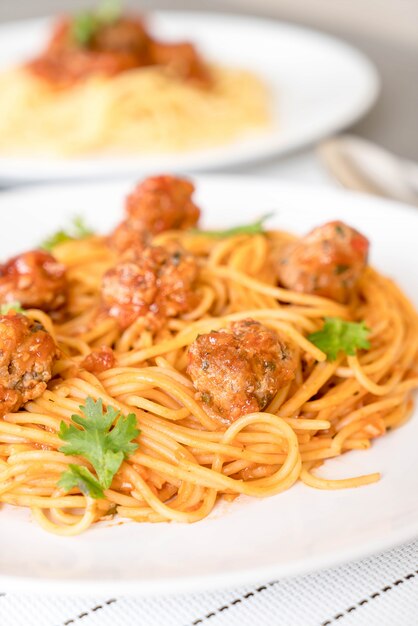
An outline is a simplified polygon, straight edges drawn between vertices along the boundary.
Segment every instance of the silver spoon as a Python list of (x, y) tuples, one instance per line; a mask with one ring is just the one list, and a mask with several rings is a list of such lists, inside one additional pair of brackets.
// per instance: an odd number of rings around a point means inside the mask
[(339, 181), (343, 186), (360, 191), (398, 200), (418, 206), (418, 164), (402, 159), (373, 143), (352, 135), (342, 135), (322, 142), (318, 149), (319, 155), (329, 170)]

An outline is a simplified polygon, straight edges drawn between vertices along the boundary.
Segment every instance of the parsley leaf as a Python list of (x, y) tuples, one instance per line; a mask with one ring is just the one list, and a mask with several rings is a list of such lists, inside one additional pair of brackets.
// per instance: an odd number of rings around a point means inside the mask
[(135, 451), (138, 446), (131, 441), (140, 433), (136, 426), (136, 416), (132, 413), (126, 416), (122, 415), (118, 410), (109, 406), (104, 412), (101, 398), (96, 402), (89, 396), (84, 405), (79, 408), (85, 417), (78, 415), (72, 415), (72, 421), (81, 428), (61, 422), (59, 436), (66, 444), (59, 449), (65, 454), (82, 456), (92, 464), (97, 475), (97, 479), (86, 468), (76, 465), (70, 465), (70, 469), (63, 473), (58, 484), (65, 490), (77, 486), (95, 498), (103, 497), (103, 490), (109, 488), (116, 473), (127, 456)]
[(370, 330), (366, 325), (364, 321), (358, 323), (354, 322), (348, 322), (340, 318), (326, 317), (324, 325), (322, 329), (309, 335), (308, 340), (315, 345), (327, 355), (328, 360), (335, 361), (340, 351), (348, 355), (355, 355), (357, 349), (361, 348), (366, 349), (370, 349), (370, 343), (368, 339)]
[(122, 9), (120, 0), (103, 0), (95, 12), (87, 11), (75, 15), (72, 21), (71, 35), (76, 44), (82, 47), (87, 47), (101, 26), (114, 23), (121, 18)]
[(87, 468), (83, 466), (73, 464), (69, 464), (69, 469), (63, 473), (59, 481), (58, 485), (66, 491), (70, 491), (73, 487), (77, 487), (83, 493), (97, 499), (104, 498), (103, 490), (99, 482)]
[(15, 311), (18, 313), (20, 313), (24, 314), (25, 312), (21, 305), (19, 301), (11, 301), (13, 302), (6, 303), (0, 306), (0, 315), (6, 315), (11, 311)]
[(66, 231), (62, 229), (51, 235), (40, 244), (40, 248), (50, 252), (57, 245), (67, 241), (83, 239), (93, 235), (93, 231), (87, 226), (81, 216), (75, 216)]
[(83, 47), (88, 45), (97, 30), (99, 26), (97, 18), (92, 12), (82, 12), (75, 16), (72, 21), (71, 35), (73, 39), (78, 45)]
[(192, 229), (189, 231), (196, 235), (200, 235), (212, 238), (226, 238), (242, 234), (260, 234), (265, 232), (264, 226), (264, 222), (271, 217), (274, 213), (269, 213), (262, 216), (254, 222), (246, 225), (243, 225), (224, 230), (207, 230), (207, 231), (196, 229)]

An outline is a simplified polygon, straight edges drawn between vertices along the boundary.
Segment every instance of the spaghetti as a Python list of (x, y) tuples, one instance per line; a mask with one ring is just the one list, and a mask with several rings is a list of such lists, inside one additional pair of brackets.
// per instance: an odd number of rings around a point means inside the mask
[(130, 154), (184, 151), (224, 144), (268, 127), (270, 118), (267, 89), (257, 77), (245, 70), (211, 67), (213, 81), (210, 89), (203, 89), (192, 84), (180, 81), (161, 68), (134, 69), (112, 78), (100, 77), (89, 78), (78, 85), (58, 91), (21, 69), (11, 70), (0, 77), (0, 151), (7, 154), (56, 155), (71, 157), (81, 154), (105, 153), (110, 154)]
[[(165, 317), (158, 326), (145, 326), (141, 315), (122, 329), (119, 320), (104, 310), (100, 291), (103, 275), (121, 261), (106, 237), (93, 237), (61, 243), (53, 248), (55, 259), (66, 267), (68, 287), (65, 316), (29, 308), (24, 314), (47, 329), (61, 350), (46, 390), (19, 410), (7, 413), (0, 421), (0, 502), (30, 508), (35, 519), (47, 530), (64, 536), (85, 531), (96, 521), (115, 514), (138, 522), (195, 522), (208, 516), (219, 498), (230, 500), (241, 494), (257, 498), (278, 495), (299, 480), (318, 489), (352, 488), (378, 481), (379, 473), (333, 481), (319, 477), (315, 471), (321, 464), (348, 451), (369, 449), (373, 439), (406, 422), (413, 408), (412, 391), (417, 387), (418, 321), (416, 311), (395, 283), (368, 266), (362, 270), (345, 303), (278, 285), (275, 258), (285, 256), (296, 239), (280, 230), (224, 238), (189, 230), (163, 230), (145, 244), (168, 249), (178, 245), (195, 259), (199, 270), (192, 288), (196, 298), (187, 312)], [(277, 390), (262, 409), (245, 413), (230, 421), (209, 410), (189, 373), (190, 348), (198, 338), (250, 319), (291, 342), (296, 356), (293, 378)], [(59, 433), (61, 421), (68, 425), (88, 397), (120, 410), (123, 414), (134, 413), (141, 432), (136, 439), (137, 449), (124, 460), (104, 498), (97, 500), (75, 488), (66, 493), (56, 485), (71, 462), (92, 468), (85, 458), (63, 454)], [(348, 356), (342, 353), (333, 361), (308, 338), (330, 317), (365, 322), (370, 329), (370, 348)], [(115, 360), (103, 368), (85, 368), (86, 356), (105, 347), (111, 348)]]

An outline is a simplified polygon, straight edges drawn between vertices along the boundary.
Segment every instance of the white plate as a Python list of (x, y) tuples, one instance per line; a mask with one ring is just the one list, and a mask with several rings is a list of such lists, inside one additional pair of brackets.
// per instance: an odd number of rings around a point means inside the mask
[[(137, 175), (139, 171), (217, 169), (284, 153), (317, 140), (351, 124), (369, 109), (377, 95), (379, 81), (374, 67), (361, 53), (342, 42), (322, 34), (283, 23), (247, 17), (201, 13), (183, 13), (157, 12), (149, 19), (154, 32), (163, 38), (181, 39), (186, 38), (196, 42), (206, 57), (216, 62), (250, 69), (264, 78), (272, 91), (273, 101), (274, 127), (249, 139), (241, 140), (216, 148), (184, 153), (124, 157), (96, 156), (72, 159), (0, 158), (0, 177), (16, 180), (63, 179), (79, 177), (106, 177), (127, 174)], [(44, 45), (51, 24), (45, 19), (4, 25), (0, 27), (0, 69), (12, 63), (21, 62), (35, 54)]]
[[(418, 415), (403, 427), (374, 442), (370, 451), (348, 453), (339, 458), (327, 461), (320, 473), (335, 478), (382, 471), (380, 483), (361, 488), (339, 491), (319, 491), (298, 483), (285, 493), (263, 500), (240, 497), (230, 504), (220, 502), (209, 519), (190, 525), (172, 524), (100, 523), (81, 536), (66, 538), (49, 535), (33, 523), (27, 510), (4, 507), (0, 512), (0, 590), (14, 589), (20, 593), (35, 591), (86, 594), (147, 594), (204, 589), (277, 578), (331, 566), (339, 562), (364, 556), (418, 536), (418, 458), (416, 452), (418, 437)], [(204, 210), (205, 225), (226, 226), (244, 222), (273, 209), (278, 211), (272, 225), (299, 233), (330, 219), (343, 218), (371, 238), (372, 263), (385, 273), (394, 277), (418, 304), (416, 288), (418, 213), (413, 209), (378, 199), (336, 191), (280, 185), (273, 182), (229, 177), (197, 179), (199, 202)], [(72, 186), (56, 186), (5, 193), (0, 198), (2, 221), (2, 253), (8, 255), (34, 245), (76, 213), (83, 213), (91, 225), (104, 232), (121, 217), (122, 200), (132, 183), (103, 183)]]

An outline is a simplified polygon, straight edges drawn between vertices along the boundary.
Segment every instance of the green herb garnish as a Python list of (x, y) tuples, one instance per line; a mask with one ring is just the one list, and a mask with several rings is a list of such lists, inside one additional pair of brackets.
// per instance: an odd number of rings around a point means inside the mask
[(242, 234), (251, 235), (265, 233), (264, 222), (271, 217), (272, 217), (273, 213), (269, 213), (262, 216), (254, 222), (248, 224), (230, 228), (225, 230), (207, 230), (191, 229), (192, 234), (200, 235), (212, 238), (226, 238)]
[(104, 411), (102, 400), (95, 401), (89, 396), (84, 405), (79, 407), (84, 416), (72, 415), (72, 421), (81, 428), (61, 422), (59, 436), (67, 444), (59, 449), (65, 454), (82, 456), (91, 463), (96, 473), (96, 477), (84, 466), (70, 464), (69, 469), (64, 472), (57, 485), (68, 491), (74, 487), (78, 487), (82, 492), (94, 498), (104, 498), (104, 490), (109, 488), (115, 475), (125, 458), (136, 450), (138, 445), (132, 442), (140, 432), (136, 424), (136, 416), (132, 413), (126, 416), (122, 415), (117, 409), (109, 406)]
[(95, 12), (89, 11), (81, 12), (73, 17), (72, 23), (71, 34), (73, 39), (79, 46), (84, 47), (88, 46), (92, 39), (100, 28), (105, 25), (111, 24), (119, 20), (122, 13), (122, 9), (120, 0), (103, 0)]
[(104, 498), (103, 489), (99, 482), (89, 470), (84, 466), (73, 464), (69, 464), (69, 469), (62, 474), (60, 479), (58, 485), (67, 492), (71, 490), (73, 487), (77, 487), (83, 493), (93, 498), (98, 499)]
[(93, 13), (87, 12), (82, 12), (75, 16), (72, 21), (72, 25), (71, 34), (74, 41), (80, 46), (87, 46), (99, 28), (97, 17)]
[(20, 313), (24, 314), (25, 312), (23, 308), (21, 307), (21, 303), (17, 301), (11, 301), (13, 302), (6, 303), (0, 306), (0, 315), (6, 315), (11, 311), (15, 311), (18, 313)]
[(84, 239), (94, 234), (92, 230), (87, 226), (81, 216), (75, 216), (70, 226), (65, 230), (61, 229), (46, 239), (40, 244), (40, 248), (50, 251), (57, 245), (67, 241)]
[(309, 335), (308, 340), (325, 353), (329, 361), (334, 361), (340, 352), (350, 355), (355, 355), (357, 349), (370, 349), (370, 343), (368, 339), (370, 332), (364, 321), (358, 323), (354, 322), (348, 322), (340, 318), (326, 317), (324, 325), (322, 329)]

